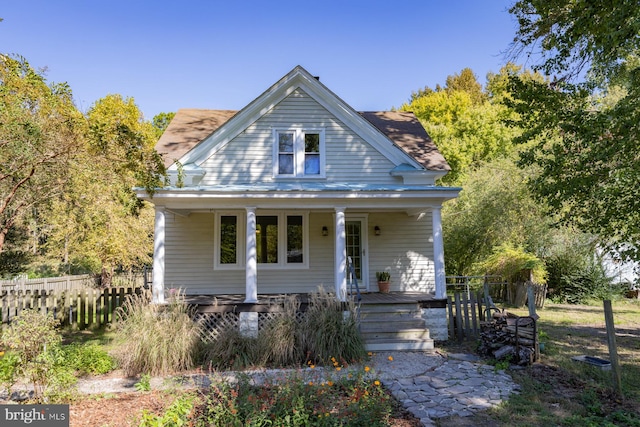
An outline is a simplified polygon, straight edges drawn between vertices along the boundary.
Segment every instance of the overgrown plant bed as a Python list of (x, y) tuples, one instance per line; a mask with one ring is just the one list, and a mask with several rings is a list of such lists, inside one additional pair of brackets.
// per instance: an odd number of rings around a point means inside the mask
[(337, 370), (327, 375), (319, 371), (316, 375), (310, 374), (313, 370), (284, 371), (255, 385), (248, 374), (237, 374), (237, 381), (217, 381), (209, 386), (194, 389), (177, 387), (175, 383), (163, 382), (164, 390), (154, 389), (148, 391), (107, 393), (83, 396), (70, 404), (71, 426), (141, 426), (180, 425), (177, 420), (196, 426), (227, 425), (284, 425), (317, 426), (352, 425), (411, 427), (420, 426), (420, 422), (410, 414), (382, 387), (381, 383), (365, 374), (368, 368), (364, 367), (361, 371), (351, 370), (343, 375), (337, 375)]

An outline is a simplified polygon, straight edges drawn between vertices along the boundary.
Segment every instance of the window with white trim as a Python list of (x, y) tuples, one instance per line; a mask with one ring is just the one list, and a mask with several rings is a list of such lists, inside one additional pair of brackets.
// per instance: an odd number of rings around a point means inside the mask
[(279, 177), (304, 178), (317, 178), (325, 176), (324, 167), (324, 129), (274, 129), (274, 176)]
[(229, 212), (218, 212), (216, 215), (215, 226), (216, 232), (214, 233), (216, 241), (214, 248), (214, 267), (217, 269), (238, 269), (243, 267), (244, 263), (244, 240), (245, 218), (244, 214), (234, 211)]
[[(259, 268), (308, 268), (308, 212), (257, 211), (256, 220), (256, 255)], [(244, 268), (245, 260), (246, 225), (242, 222), (246, 220), (243, 214), (232, 212), (219, 212), (216, 216), (216, 239), (214, 268), (219, 269), (239, 269)]]

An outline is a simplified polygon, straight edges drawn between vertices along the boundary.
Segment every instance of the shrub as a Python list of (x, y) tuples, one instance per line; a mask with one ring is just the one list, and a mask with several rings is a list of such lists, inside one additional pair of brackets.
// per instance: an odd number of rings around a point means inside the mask
[(88, 343), (82, 344), (74, 343), (63, 347), (69, 366), (80, 374), (103, 374), (112, 370), (115, 366), (114, 360), (99, 344), (93, 343)]
[(5, 388), (8, 396), (11, 396), (13, 386), (17, 381), (18, 370), (20, 358), (13, 352), (5, 352), (0, 358), (0, 385)]
[(194, 397), (189, 395), (185, 395), (175, 399), (174, 401), (164, 413), (160, 415), (156, 415), (144, 409), (139, 427), (176, 427), (188, 425), (188, 417), (192, 410), (194, 402)]
[(191, 368), (194, 364), (200, 340), (200, 325), (192, 320), (192, 310), (185, 302), (183, 297), (180, 293), (174, 294), (167, 305), (151, 304), (150, 292), (139, 295), (134, 295), (128, 298), (124, 305), (118, 308), (118, 316), (115, 325), (116, 358), (126, 374), (132, 376), (142, 373), (148, 373), (152, 375), (162, 375)]
[(533, 277), (533, 281), (537, 283), (546, 283), (547, 273), (544, 262), (533, 254), (526, 252), (522, 247), (514, 247), (509, 244), (503, 244), (494, 248), (493, 253), (482, 262), (474, 265), (473, 270), (480, 274), (487, 274), (500, 275), (511, 283), (518, 282), (523, 282), (529, 280), (528, 274), (525, 278), (521, 275), (530, 271)]
[(594, 248), (578, 241), (557, 251), (545, 260), (549, 274), (548, 282), (550, 290), (550, 296), (554, 301), (575, 304), (581, 304), (593, 299), (610, 299), (623, 293), (623, 287), (612, 284), (612, 279), (607, 274), (601, 259), (594, 255)]
[(33, 386), (34, 392), (33, 399), (38, 402), (45, 401), (51, 402), (64, 400), (71, 397), (76, 379), (67, 363), (60, 345), (61, 337), (56, 328), (58, 323), (51, 314), (45, 315), (35, 310), (24, 310), (12, 322), (10, 326), (3, 331), (2, 340), (3, 345), (10, 348), (18, 360), (15, 374), (21, 377), (25, 377)]

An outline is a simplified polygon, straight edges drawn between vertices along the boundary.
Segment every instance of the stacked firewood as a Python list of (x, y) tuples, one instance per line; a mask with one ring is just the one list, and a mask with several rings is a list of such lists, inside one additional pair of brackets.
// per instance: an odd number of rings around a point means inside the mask
[(481, 342), (478, 350), (480, 354), (492, 357), (498, 360), (509, 360), (512, 364), (525, 365), (533, 363), (538, 358), (536, 333), (536, 320), (532, 317), (520, 317), (510, 313), (501, 313), (497, 312), (492, 317), (492, 321), (484, 322), (481, 326)]

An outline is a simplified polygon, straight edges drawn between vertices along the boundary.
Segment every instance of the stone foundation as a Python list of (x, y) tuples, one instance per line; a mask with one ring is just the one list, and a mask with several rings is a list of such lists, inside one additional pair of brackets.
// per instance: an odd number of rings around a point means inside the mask
[(255, 312), (239, 312), (239, 327), (240, 333), (244, 336), (256, 338), (258, 336), (259, 324), (259, 313)]
[(431, 338), (436, 341), (446, 341), (448, 338), (448, 333), (447, 312), (446, 308), (422, 308), (422, 318), (425, 323), (425, 327), (429, 329)]

